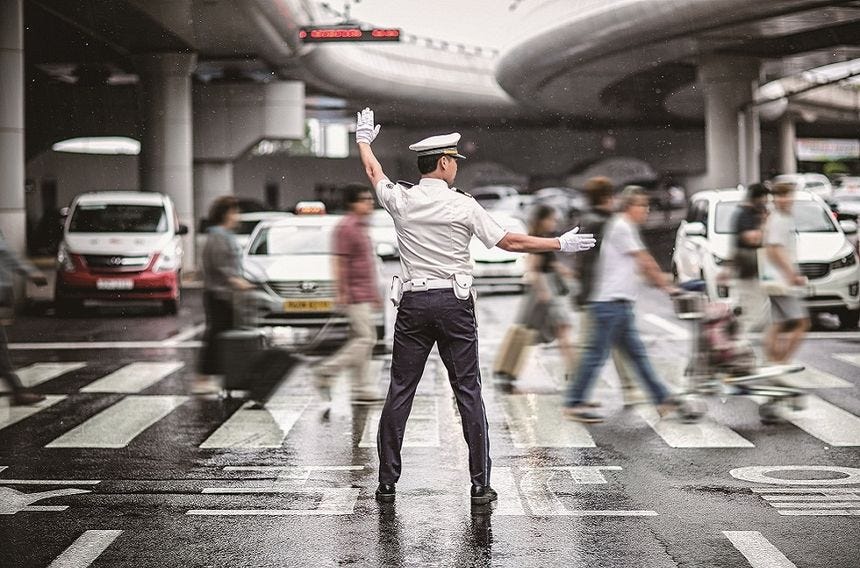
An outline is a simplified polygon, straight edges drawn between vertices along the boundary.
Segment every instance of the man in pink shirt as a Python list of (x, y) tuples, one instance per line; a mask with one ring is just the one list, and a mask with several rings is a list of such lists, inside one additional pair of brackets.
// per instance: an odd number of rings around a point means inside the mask
[(345, 345), (329, 358), (319, 363), (314, 369), (318, 387), (327, 391), (332, 377), (349, 368), (354, 375), (353, 394), (355, 400), (361, 402), (375, 402), (385, 400), (378, 391), (376, 377), (369, 376), (369, 365), (377, 338), (373, 320), (373, 311), (381, 306), (373, 247), (369, 236), (367, 221), (374, 208), (374, 199), (368, 187), (353, 183), (345, 188), (344, 196), (349, 212), (337, 226), (333, 234), (334, 272), (337, 289), (336, 304), (343, 307), (350, 323), (350, 338)]

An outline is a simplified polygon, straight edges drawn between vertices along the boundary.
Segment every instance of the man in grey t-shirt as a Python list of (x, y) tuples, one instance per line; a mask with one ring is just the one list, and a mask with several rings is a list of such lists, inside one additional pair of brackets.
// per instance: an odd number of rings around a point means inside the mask
[(593, 323), (589, 340), (565, 399), (565, 417), (579, 422), (594, 423), (602, 421), (602, 417), (592, 411), (587, 396), (612, 348), (617, 347), (628, 357), (662, 415), (671, 411), (677, 404), (658, 378), (649, 361), (635, 324), (633, 306), (638, 294), (640, 274), (656, 286), (668, 292), (674, 290), (640, 239), (638, 227), (647, 220), (649, 209), (649, 197), (643, 188), (630, 186), (622, 194), (623, 212), (610, 220), (605, 228), (595, 273), (595, 283), (586, 308)]
[(794, 186), (789, 183), (780, 183), (775, 185), (772, 191), (775, 210), (769, 217), (765, 226), (764, 241), (767, 262), (762, 268), (762, 282), (770, 298), (772, 322), (764, 341), (765, 354), (769, 360), (775, 363), (787, 363), (792, 358), (810, 325), (808, 314), (801, 300), (796, 294), (796, 287), (806, 285), (807, 279), (797, 270), (797, 254), (796, 249), (797, 231), (792, 212), (794, 197)]

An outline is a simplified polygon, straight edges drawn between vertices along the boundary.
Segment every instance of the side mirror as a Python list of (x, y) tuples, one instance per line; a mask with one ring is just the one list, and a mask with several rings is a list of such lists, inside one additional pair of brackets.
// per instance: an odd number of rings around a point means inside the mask
[(839, 223), (843, 231), (847, 235), (852, 235), (857, 234), (858, 230), (858, 225), (856, 221), (848, 220), (841, 220)]
[(177, 227), (176, 234), (176, 235), (180, 236), (188, 234), (189, 230), (187, 226), (183, 224), (181, 224)]
[(695, 236), (699, 236), (704, 237), (707, 233), (706, 228), (704, 224), (700, 222), (690, 222), (685, 225), (684, 230), (684, 235), (690, 237)]

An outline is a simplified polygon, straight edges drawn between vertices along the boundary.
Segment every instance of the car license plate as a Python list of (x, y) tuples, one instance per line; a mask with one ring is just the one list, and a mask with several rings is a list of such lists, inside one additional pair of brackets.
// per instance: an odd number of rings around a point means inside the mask
[(286, 300), (283, 305), (284, 311), (291, 312), (325, 312), (333, 310), (333, 302), (330, 300)]
[(96, 283), (96, 288), (100, 290), (131, 290), (134, 286), (134, 281), (131, 279), (99, 279)]

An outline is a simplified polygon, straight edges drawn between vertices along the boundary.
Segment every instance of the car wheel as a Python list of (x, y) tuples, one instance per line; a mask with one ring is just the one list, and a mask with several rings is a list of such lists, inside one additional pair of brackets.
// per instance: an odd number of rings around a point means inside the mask
[(163, 303), (163, 312), (168, 315), (174, 315), (178, 314), (179, 308), (179, 298), (171, 300), (165, 300)]
[(858, 327), (858, 323), (860, 323), (860, 309), (855, 310), (841, 309), (838, 314), (841, 329), (856, 330)]

